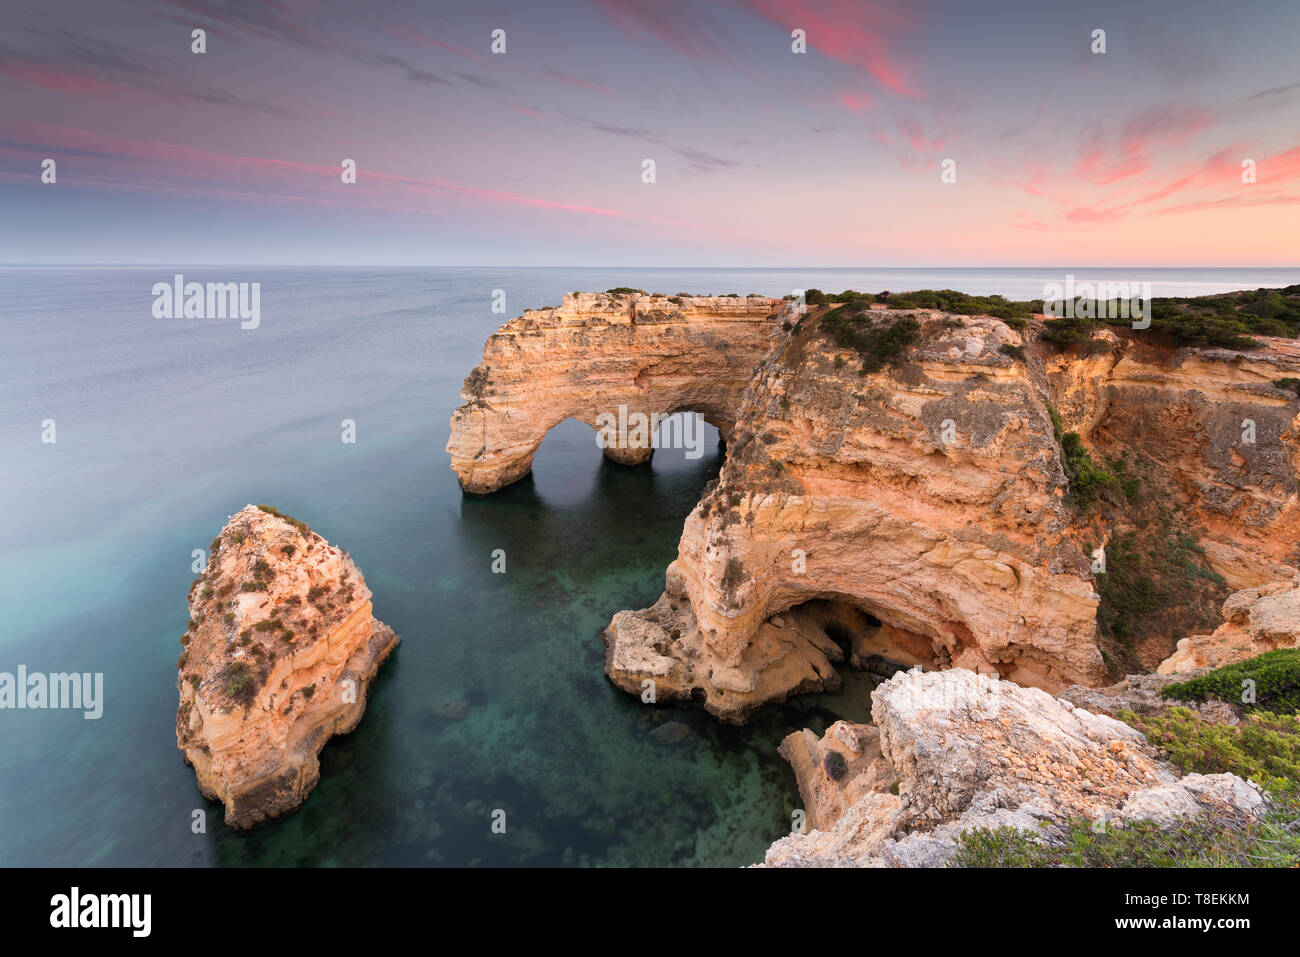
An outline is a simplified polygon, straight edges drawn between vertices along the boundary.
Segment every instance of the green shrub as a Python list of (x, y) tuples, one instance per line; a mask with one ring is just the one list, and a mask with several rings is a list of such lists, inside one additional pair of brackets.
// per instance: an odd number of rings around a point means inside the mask
[[(285, 521), (306, 537), (310, 538), (314, 534), (306, 523), (292, 516), (283, 513), (272, 506), (261, 504), (256, 507), (264, 512)], [(480, 370), (476, 368), (470, 375), (471, 379)], [(466, 386), (469, 386), (469, 379), (466, 379)], [(243, 541), (242, 532), (239, 541)]]
[(1038, 840), (1032, 834), (1009, 827), (967, 831), (957, 839), (958, 849), (949, 866), (968, 867), (1101, 867), (1110, 868), (1227, 867), (1295, 867), (1300, 864), (1300, 803), (1293, 790), (1276, 797), (1274, 806), (1261, 820), (1249, 826), (1231, 812), (1219, 811), (1161, 826), (1145, 820), (1097, 829), (1087, 819), (1070, 820), (1057, 840)]
[(228, 665), (223, 674), (224, 686), (226, 695), (237, 702), (246, 706), (252, 703), (255, 697), (257, 688), (255, 680), (248, 665), (241, 661), (235, 661)]
[(1041, 300), (1021, 301), (1011, 301), (1001, 296), (975, 296), (953, 290), (923, 290), (891, 295), (888, 299), (889, 307), (895, 309), (928, 309), (960, 315), (987, 315), (1004, 320), (1011, 318), (1026, 319), (1042, 309)]
[(1076, 506), (1085, 509), (1096, 503), (1104, 490), (1119, 487), (1120, 483), (1116, 475), (1104, 468), (1095, 464), (1077, 432), (1063, 432), (1063, 422), (1058, 412), (1053, 407), (1047, 406), (1057, 444), (1060, 450), (1062, 466), (1069, 484), (1069, 496)]
[(1143, 733), (1151, 744), (1164, 750), (1169, 761), (1188, 773), (1232, 773), (1255, 782), (1274, 792), (1287, 789), (1300, 781), (1300, 720), (1294, 715), (1279, 715), (1264, 711), (1249, 715), (1237, 726), (1214, 722), (1187, 708), (1173, 707), (1157, 714), (1141, 715), (1125, 712), (1120, 714), (1121, 719)]
[(1092, 335), (1098, 324), (1095, 320), (1089, 318), (1064, 317), (1049, 320), (1044, 326), (1041, 339), (1062, 351), (1073, 348), (1086, 354), (1109, 349), (1109, 344), (1099, 340), (1093, 340)]
[(999, 350), (1002, 354), (1007, 355), (1022, 362), (1026, 360), (1026, 354), (1023, 346), (1004, 343), (999, 346)]
[(1288, 377), (1273, 381), (1273, 385), (1279, 389), (1288, 390), (1293, 392), (1300, 396), (1300, 378)]
[[(1212, 698), (1243, 706), (1248, 711), (1267, 711), (1293, 715), (1300, 710), (1300, 649), (1278, 649), (1247, 660), (1215, 669), (1205, 675), (1164, 687), (1161, 692), (1164, 697), (1186, 701), (1204, 701)], [(1247, 681), (1253, 682), (1255, 701), (1246, 703), (1242, 700)]]
[(912, 317), (903, 317), (890, 322), (882, 314), (874, 316), (866, 305), (849, 303), (826, 314), (821, 320), (819, 329), (837, 346), (855, 351), (862, 361), (861, 374), (865, 375), (877, 372), (902, 355), (920, 338), (920, 324)]

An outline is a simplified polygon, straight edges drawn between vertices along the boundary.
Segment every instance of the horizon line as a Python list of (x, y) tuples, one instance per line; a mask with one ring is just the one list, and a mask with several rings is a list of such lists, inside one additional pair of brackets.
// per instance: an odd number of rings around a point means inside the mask
[(999, 264), (995, 265), (801, 265), (786, 266), (706, 265), (664, 265), (644, 266), (622, 265), (590, 265), (446, 264), (372, 263), (351, 264), (323, 262), (301, 263), (268, 263), (225, 261), (198, 261), (178, 263), (144, 262), (30, 262), (0, 261), (0, 268), (176, 268), (196, 267), (380, 269), (495, 269), (602, 270), (667, 270), (690, 271), (725, 270), (759, 271), (826, 270), (908, 270), (1084, 269), (1223, 270), (1300, 270), (1300, 264), (1228, 265), (1174, 265), (1142, 264), (1134, 265), (1085, 263), (1032, 265)]

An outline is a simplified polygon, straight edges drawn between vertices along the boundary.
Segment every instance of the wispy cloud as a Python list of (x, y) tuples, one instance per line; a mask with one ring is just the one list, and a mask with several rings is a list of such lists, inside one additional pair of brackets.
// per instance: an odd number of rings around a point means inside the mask
[[(141, 91), (161, 100), (173, 101), (186, 99), (277, 116), (291, 116), (292, 112), (276, 104), (246, 98), (226, 90), (204, 84), (169, 58), (125, 46), (104, 38), (86, 38), (64, 29), (29, 28), (13, 33), (9, 42), (0, 42), (0, 73), (25, 84), (71, 93), (109, 95), (131, 90)], [(15, 43), (19, 35), (25, 40), (20, 47)]]

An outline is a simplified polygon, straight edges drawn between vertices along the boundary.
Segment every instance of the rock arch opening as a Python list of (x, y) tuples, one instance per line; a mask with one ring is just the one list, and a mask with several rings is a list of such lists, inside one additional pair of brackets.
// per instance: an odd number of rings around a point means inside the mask
[(926, 670), (934, 670), (951, 662), (951, 651), (936, 639), (882, 620), (879, 613), (889, 617), (886, 611), (843, 596), (808, 599), (770, 617), (767, 624), (794, 631), (824, 653), (831, 662), (844, 664), (852, 670), (865, 673), (876, 684), (899, 672), (918, 666)]

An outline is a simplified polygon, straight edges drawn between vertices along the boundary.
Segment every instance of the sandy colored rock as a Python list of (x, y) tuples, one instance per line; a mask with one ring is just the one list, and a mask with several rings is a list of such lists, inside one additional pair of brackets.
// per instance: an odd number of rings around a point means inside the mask
[[(729, 430), (751, 371), (767, 349), (773, 314), (782, 303), (763, 297), (671, 297), (630, 294), (575, 293), (563, 296), (561, 307), (531, 311), (503, 325), (486, 343), (482, 363), (467, 377), (461, 396), (466, 403), (453, 413), (447, 450), (461, 486), (470, 493), (489, 493), (518, 480), (530, 471), (533, 455), (548, 431), (567, 418), (577, 419), (595, 427), (601, 414), (660, 414), (694, 411), (725, 431)], [(609, 445), (604, 454), (626, 465), (648, 461), (654, 449), (636, 445), (640, 438), (630, 430), (625, 446)]]
[[(1092, 549), (1120, 532), (1073, 506), (1050, 411), (1097, 456), (1137, 454), (1196, 545), (1215, 588), (1259, 588), (1292, 573), (1300, 559), (1299, 400), (1272, 382), (1300, 374), (1300, 344), (1266, 337), (1250, 353), (1180, 347), (1127, 330), (1099, 329), (1105, 353), (1058, 352), (1040, 342), (1041, 319), (1016, 329), (991, 316), (956, 316), (932, 310), (870, 310), (875, 322), (916, 321), (919, 341), (889, 366), (862, 374), (862, 360), (817, 331), (828, 306), (800, 315), (796, 305), (771, 300), (574, 294), (559, 307), (512, 320), (490, 339), (452, 420), (451, 463), (468, 491), (490, 491), (524, 475), (546, 430), (568, 416), (589, 422), (621, 404), (645, 412), (700, 411), (723, 428), (728, 450), (722, 472), (687, 518), (661, 599), (648, 609), (615, 613), (603, 636), (608, 677), (631, 694), (700, 701), (713, 715), (738, 723), (766, 703), (838, 686), (837, 660), (885, 678), (899, 667), (968, 668), (1050, 691), (1111, 683), (1123, 674), (1111, 640), (1109, 663), (1098, 627), (1099, 581), (1092, 569)], [(1180, 615), (1204, 629), (1217, 627), (1218, 599), (1145, 621), (1136, 666), (1154, 669), (1189, 632)], [(1253, 422), (1254, 442), (1242, 442), (1242, 422)], [(836, 606), (835, 614), (807, 611), (817, 603)]]
[(351, 557), (299, 522), (249, 505), (233, 516), (213, 543), (205, 571), (190, 590), (191, 625), (178, 670), (177, 740), (205, 796), (224, 803), (227, 824), (242, 829), (293, 811), (307, 798), (319, 778), (319, 753), (331, 736), (350, 732), (363, 716), (369, 687), (383, 661), (400, 639), (372, 614), (371, 593)]
[[(765, 856), (766, 866), (944, 866), (955, 852), (957, 838), (968, 829), (1008, 826), (1041, 835), (1075, 817), (1119, 827), (1131, 819), (1164, 823), (1228, 807), (1247, 819), (1260, 816), (1268, 806), (1259, 788), (1231, 774), (1185, 776), (1158, 756), (1139, 732), (1118, 720), (1078, 708), (1043, 691), (959, 669), (929, 673), (918, 670), (901, 673), (881, 684), (871, 696), (880, 757), (850, 765), (850, 772), (830, 792), (813, 757), (821, 749), (840, 746), (843, 731), (819, 739), (806, 730), (787, 737), (781, 750), (795, 769), (812, 828), (775, 841)], [(872, 730), (858, 725), (855, 735), (871, 741)]]
[(1291, 577), (1233, 593), (1223, 605), (1224, 623), (1211, 634), (1190, 636), (1179, 641), (1175, 653), (1159, 665), (1158, 673), (1162, 675), (1180, 675), (1200, 669), (1212, 669), (1251, 658), (1275, 649), (1300, 647), (1300, 572)]

